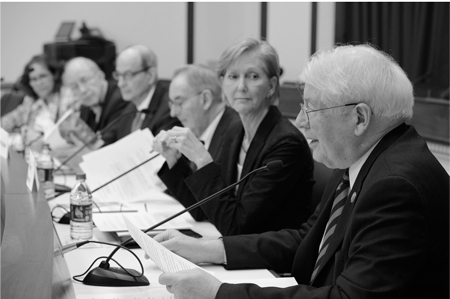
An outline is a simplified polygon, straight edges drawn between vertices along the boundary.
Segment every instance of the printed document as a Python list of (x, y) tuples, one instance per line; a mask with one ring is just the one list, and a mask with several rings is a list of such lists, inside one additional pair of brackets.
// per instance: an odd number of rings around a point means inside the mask
[[(92, 152), (83, 156), (83, 161), (79, 167), (86, 173), (88, 186), (89, 185), (92, 191), (116, 178), (116, 180), (98, 190), (94, 194), (98, 201), (103, 202), (130, 202), (147, 200), (150, 193), (155, 190), (162, 191), (167, 189), (157, 175), (157, 173), (165, 161), (163, 157), (152, 151), (152, 141), (154, 137), (148, 128), (142, 130), (138, 130), (110, 145)], [(124, 175), (123, 174), (141, 164), (142, 165)], [(143, 164), (142, 163), (153, 157), (157, 157)]]
[(175, 254), (169, 250), (149, 236), (147, 235), (129, 221), (126, 216), (123, 216), (127, 227), (131, 235), (136, 242), (146, 253), (149, 257), (163, 272), (168, 273), (174, 273), (179, 271), (198, 268), (204, 270), (198, 266), (191, 262)]

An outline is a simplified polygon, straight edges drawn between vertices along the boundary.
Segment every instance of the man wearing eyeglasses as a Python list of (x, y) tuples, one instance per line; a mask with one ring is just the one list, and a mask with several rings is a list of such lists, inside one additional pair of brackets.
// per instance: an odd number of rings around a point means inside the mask
[[(185, 128), (174, 128), (174, 130), (191, 130), (190, 136), (201, 140), (213, 159), (216, 160), (221, 154), (224, 135), (230, 124), (241, 120), (235, 110), (227, 106), (222, 99), (222, 88), (217, 73), (207, 67), (199, 65), (187, 65), (175, 70), (169, 89), (169, 104), (171, 116), (177, 117)], [(184, 181), (184, 179), (191, 175), (195, 169), (195, 165), (176, 150), (167, 148), (163, 145), (167, 131), (163, 130), (155, 137), (153, 148), (166, 158), (166, 162), (161, 169), (158, 174), (172, 195), (186, 207), (198, 202)], [(189, 211), (196, 221), (208, 219), (200, 208)]]
[(412, 117), (414, 103), (413, 86), (405, 73), (392, 58), (368, 45), (347, 45), (324, 51), (320, 51), (311, 57), (299, 79), (304, 85), (304, 104), (295, 122), (309, 142), (315, 160), (335, 170), (313, 215), (297, 230), (287, 229), (259, 234), (231, 236), (216, 240), (193, 239), (173, 230), (169, 230), (154, 237), (161, 244), (192, 262), (224, 264), (227, 269), (265, 268), (292, 274), (296, 281), (294, 285), (286, 288), (263, 287), (248, 283), (235, 284), (223, 283), (213, 276), (199, 269), (160, 274), (159, 280), (175, 298), (259, 298), (314, 298), (318, 299), (335, 298), (409, 298), (449, 298), (449, 175), (428, 148), (426, 142), (413, 127), (404, 123)]
[[(134, 45), (123, 50), (118, 56), (116, 60), (116, 69), (113, 75), (118, 82), (118, 86), (121, 92), (123, 99), (129, 103), (121, 115), (122, 119), (107, 133), (105, 133), (103, 138), (106, 144), (112, 143), (139, 129), (148, 128), (155, 136), (163, 129), (167, 130), (176, 125), (181, 125), (178, 119), (171, 117), (168, 105), (167, 88), (162, 83), (158, 81), (157, 70), (157, 57), (151, 50), (142, 45)], [(139, 113), (145, 109), (146, 113)]]
[(94, 132), (100, 131), (117, 118), (122, 111), (129, 104), (123, 100), (119, 89), (116, 82), (112, 80), (106, 80), (104, 73), (95, 62), (88, 58), (82, 57), (77, 57), (68, 61), (65, 65), (63, 76), (63, 82), (72, 92), (74, 96), (81, 104), (80, 117)]

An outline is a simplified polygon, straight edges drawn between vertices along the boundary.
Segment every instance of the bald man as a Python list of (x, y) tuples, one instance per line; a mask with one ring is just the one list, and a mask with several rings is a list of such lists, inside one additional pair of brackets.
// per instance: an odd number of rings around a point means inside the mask
[[(226, 105), (222, 98), (222, 89), (218, 74), (209, 68), (199, 65), (188, 65), (178, 68), (175, 72), (169, 88), (170, 107), (171, 115), (178, 118), (185, 128), (190, 129), (195, 136), (202, 141), (214, 160), (218, 159), (221, 155), (223, 144), (224, 136), (230, 125), (235, 122), (240, 122), (240, 118), (236, 111)], [(188, 177), (195, 171), (195, 165), (176, 151), (164, 151), (162, 143), (165, 138), (166, 131), (162, 131), (155, 137), (153, 149), (161, 153), (167, 161), (157, 174), (167, 187), (170, 194), (178, 200), (183, 206), (188, 207), (198, 202), (184, 181)], [(200, 221), (208, 218), (201, 208), (189, 211), (195, 220)]]
[(115, 81), (106, 81), (104, 73), (95, 62), (90, 59), (83, 57), (77, 57), (68, 61), (65, 66), (62, 78), (64, 85), (70, 88), (77, 100), (81, 102), (80, 118), (83, 119), (94, 132), (100, 131), (117, 118), (127, 105), (128, 103), (123, 100), (119, 89)]
[[(140, 45), (134, 45), (123, 50), (118, 56), (116, 60), (116, 70), (113, 75), (118, 82), (118, 86), (121, 92), (123, 99), (129, 103), (123, 112), (123, 119), (115, 126), (111, 134), (103, 138), (106, 144), (112, 143), (139, 129), (149, 128), (155, 137), (162, 130), (166, 130), (170, 129), (174, 126), (182, 126), (177, 118), (171, 117), (168, 105), (168, 91), (166, 87), (158, 81), (157, 70), (157, 60), (156, 56), (151, 50), (144, 46)], [(146, 109), (147, 113), (140, 113), (138, 112)]]

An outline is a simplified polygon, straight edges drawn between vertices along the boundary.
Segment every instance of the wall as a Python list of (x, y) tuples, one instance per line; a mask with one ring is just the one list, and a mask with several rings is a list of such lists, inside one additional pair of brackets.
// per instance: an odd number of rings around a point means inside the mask
[(159, 66), (159, 74), (161, 78), (170, 78), (173, 69), (186, 62), (187, 26), (187, 3), (139, 3), (109, 3), (105, 2), (91, 3), (84, 2), (76, 3), (60, 3), (56, 2), (42, 3), (37, 2), (29, 3), (7, 3), (1, 3), (1, 75), (6, 82), (12, 82), (20, 75), (26, 62), (34, 55), (42, 52), (44, 43), (52, 42), (61, 22), (66, 21), (76, 21), (76, 26), (71, 38), (76, 39), (80, 37), (78, 30), (84, 20), (88, 27), (96, 27), (101, 30), (105, 38), (115, 42), (117, 51), (131, 44), (138, 43), (148, 46), (157, 53)]
[[(76, 27), (71, 37), (76, 40), (80, 35), (78, 31), (83, 21), (90, 27), (99, 28), (107, 39), (115, 42), (118, 51), (133, 43), (141, 43), (153, 49), (158, 56), (160, 78), (171, 78), (173, 70), (187, 61), (187, 2), (138, 2), (126, 3), (114, 2), (80, 3), (49, 2), (45, 3), (35, 2), (24, 3), (2, 2), (1, 7), (1, 76), (5, 82), (12, 82), (19, 77), (26, 62), (34, 55), (42, 51), (44, 43), (52, 42), (61, 22), (66, 21), (76, 21)], [(226, 47), (245, 36), (259, 37), (260, 33), (261, 2), (194, 2), (194, 62), (207, 64), (215, 62)], [(267, 39), (279, 52), (281, 65), (285, 71), (280, 81), (295, 81), (310, 54), (311, 2), (268, 2)], [(334, 38), (334, 3), (320, 3), (318, 5), (318, 25), (317, 48), (332, 46)]]
[(288, 81), (296, 81), (299, 74), (310, 55), (311, 41), (311, 3), (307, 2), (301, 2), (283, 3), (273, 2), (268, 4), (268, 33), (267, 39), (275, 48), (279, 55), (280, 61), (280, 65), (283, 69), (283, 74), (280, 79), (281, 83)]
[(260, 8), (261, 4), (258, 2), (249, 3), (221, 2), (213, 3), (209, 2), (196, 2), (194, 5), (195, 9), (194, 20), (194, 62), (209, 65), (214, 65), (218, 60), (223, 51), (229, 46), (237, 41), (241, 38), (248, 36), (259, 38), (260, 32)]

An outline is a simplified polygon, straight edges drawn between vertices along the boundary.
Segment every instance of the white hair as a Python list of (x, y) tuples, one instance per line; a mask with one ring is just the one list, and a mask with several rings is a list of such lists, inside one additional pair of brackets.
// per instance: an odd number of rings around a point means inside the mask
[(354, 46), (350, 45), (338, 46), (330, 50), (316, 52), (309, 60), (305, 68), (299, 77), (300, 84), (307, 84), (318, 92), (322, 101), (331, 104), (365, 103), (370, 106), (375, 115), (405, 120), (411, 118), (413, 113), (414, 97), (412, 84), (405, 73), (392, 57), (381, 51), (377, 50), (369, 45), (365, 44)]

